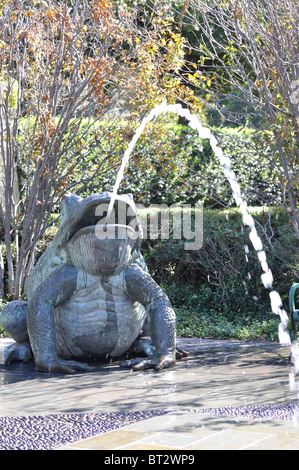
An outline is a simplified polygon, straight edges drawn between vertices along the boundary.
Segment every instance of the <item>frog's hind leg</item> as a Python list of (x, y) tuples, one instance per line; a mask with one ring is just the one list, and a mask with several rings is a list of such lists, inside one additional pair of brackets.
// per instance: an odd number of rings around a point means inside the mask
[(16, 341), (8, 346), (5, 347), (4, 352), (4, 363), (8, 364), (12, 362), (19, 361), (28, 362), (32, 357), (32, 355), (27, 328), (27, 302), (16, 300), (18, 301), (13, 301), (4, 306), (0, 314), (0, 324), (10, 337)]
[(29, 362), (32, 358), (33, 357), (30, 345), (30, 343), (28, 342), (18, 343), (16, 342), (9, 345), (4, 348), (4, 364), (8, 365), (13, 362), (25, 362), (23, 363)]
[(143, 357), (152, 357), (154, 352), (152, 344), (150, 339), (139, 336), (133, 343), (130, 348), (128, 352)]

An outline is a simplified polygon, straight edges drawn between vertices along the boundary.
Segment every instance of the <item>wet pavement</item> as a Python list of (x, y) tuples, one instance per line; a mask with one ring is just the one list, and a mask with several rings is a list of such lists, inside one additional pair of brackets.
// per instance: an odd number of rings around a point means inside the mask
[(213, 449), (236, 450), (299, 450), (299, 411), (297, 424), (297, 394), (289, 388), (289, 350), (275, 343), (252, 343), (189, 338), (178, 338), (178, 346), (191, 352), (189, 357), (179, 360), (174, 368), (158, 372), (151, 370), (135, 372), (120, 367), (119, 362), (94, 363), (94, 371), (69, 375), (35, 372), (33, 362), (26, 364), (17, 363), (7, 366), (3, 364), (3, 346), (11, 340), (0, 339), (0, 449), (112, 450), (116, 452), (124, 451), (175, 452), (192, 456), (192, 451)]

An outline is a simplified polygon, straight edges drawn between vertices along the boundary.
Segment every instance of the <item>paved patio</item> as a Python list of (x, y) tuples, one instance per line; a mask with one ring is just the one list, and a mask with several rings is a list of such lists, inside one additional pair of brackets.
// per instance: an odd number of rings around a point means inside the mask
[(118, 362), (95, 363), (93, 372), (70, 375), (36, 372), (33, 363), (4, 365), (2, 350), (8, 339), (0, 339), (0, 449), (113, 450), (190, 453), (197, 450), (219, 449), (257, 449), (278, 450), (299, 449), (299, 411), (297, 427), (297, 405), (299, 401), (297, 394), (290, 390), (289, 381), (290, 364), (288, 360), (289, 350), (275, 343), (256, 343), (178, 338), (178, 346), (190, 351), (190, 356), (177, 362), (176, 367), (159, 372), (151, 370), (136, 372), (121, 368)]

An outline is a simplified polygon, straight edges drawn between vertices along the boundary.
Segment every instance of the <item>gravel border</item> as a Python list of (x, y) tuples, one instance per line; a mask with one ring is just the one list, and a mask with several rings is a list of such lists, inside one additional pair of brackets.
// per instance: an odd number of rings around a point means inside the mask
[(293, 420), (299, 409), (299, 401), (288, 404), (258, 405), (254, 406), (229, 407), (205, 409), (169, 409), (129, 412), (103, 413), (79, 413), (39, 416), (0, 417), (0, 450), (51, 450), (84, 439), (115, 430), (136, 422), (175, 412), (184, 412), (236, 417), (253, 419), (260, 418), (264, 419)]
[(298, 416), (299, 418), (299, 402), (293, 402), (295, 403), (285, 404), (257, 405), (246, 406), (236, 407), (231, 407), (213, 408), (201, 410), (196, 410), (197, 413), (204, 413), (206, 414), (239, 417), (253, 419), (262, 418), (260, 419), (288, 420), (288, 421), (292, 420)]
[(4, 417), (0, 417), (0, 450), (50, 450), (84, 439), (115, 430), (142, 420), (169, 413), (169, 410), (153, 410), (151, 411), (121, 412), (117, 413), (76, 413), (56, 415), (36, 416)]

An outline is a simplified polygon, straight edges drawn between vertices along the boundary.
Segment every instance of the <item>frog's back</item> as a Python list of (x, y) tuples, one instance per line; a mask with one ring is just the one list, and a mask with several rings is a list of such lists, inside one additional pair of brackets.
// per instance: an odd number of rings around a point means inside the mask
[(62, 357), (75, 357), (79, 358), (100, 357), (108, 355), (115, 357), (122, 355), (131, 345), (140, 333), (146, 317), (146, 312), (143, 306), (129, 297), (124, 290), (124, 273), (105, 279), (79, 272), (76, 291), (69, 299), (55, 309), (56, 332), (57, 354)]

